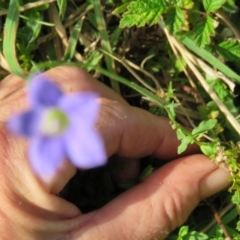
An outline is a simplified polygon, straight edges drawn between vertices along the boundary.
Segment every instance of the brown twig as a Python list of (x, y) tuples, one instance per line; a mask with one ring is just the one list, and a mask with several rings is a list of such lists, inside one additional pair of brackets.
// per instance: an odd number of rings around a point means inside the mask
[(221, 218), (215, 208), (213, 204), (207, 200), (206, 201), (213, 213), (215, 218), (219, 225), (219, 226), (222, 230), (225, 237), (225, 240), (230, 240), (232, 239), (229, 235), (222, 221), (221, 222)]

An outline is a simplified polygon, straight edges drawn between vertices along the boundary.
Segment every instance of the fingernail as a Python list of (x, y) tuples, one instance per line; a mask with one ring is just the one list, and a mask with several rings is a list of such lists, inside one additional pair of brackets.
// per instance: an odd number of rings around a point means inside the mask
[(230, 185), (229, 177), (230, 175), (228, 170), (223, 167), (221, 167), (216, 169), (203, 179), (200, 185), (200, 191), (202, 200), (203, 199), (212, 195), (226, 188)]

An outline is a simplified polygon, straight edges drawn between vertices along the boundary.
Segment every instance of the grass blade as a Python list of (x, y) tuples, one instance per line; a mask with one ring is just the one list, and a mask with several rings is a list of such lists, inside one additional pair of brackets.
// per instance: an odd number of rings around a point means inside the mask
[[(96, 17), (96, 21), (97, 23), (98, 29), (101, 39), (101, 45), (104, 51), (109, 52), (107, 53), (112, 54), (112, 50), (107, 32), (106, 25), (103, 14), (101, 9), (101, 5), (100, 0), (93, 0), (92, 2), (93, 4)], [(110, 73), (115, 71), (115, 66), (114, 61), (110, 56), (106, 55), (105, 54), (105, 59), (107, 67)], [(118, 82), (111, 80), (111, 86), (116, 92), (120, 93), (120, 90)]]
[(240, 76), (233, 71), (229, 68), (223, 63), (221, 62), (209, 52), (206, 50), (202, 48), (199, 48), (192, 40), (187, 37), (184, 37), (181, 41), (185, 46), (197, 55), (209, 63), (215, 68), (216, 68), (227, 76), (231, 78), (236, 80), (239, 84), (240, 82)]
[(24, 72), (19, 63), (17, 59), (15, 46), (17, 45), (15, 44), (16, 38), (17, 30), (19, 19), (19, 13), (20, 13), (18, 0), (10, 0), (9, 6), (8, 10), (4, 29), (3, 48), (3, 53), (6, 60), (9, 66), (11, 72), (19, 76), (23, 77), (25, 76)]
[(64, 60), (66, 61), (70, 61), (74, 56), (78, 40), (80, 32), (82, 27), (83, 19), (80, 19), (75, 25), (72, 31), (72, 33), (70, 37), (68, 46), (66, 50), (65, 51), (64, 56)]

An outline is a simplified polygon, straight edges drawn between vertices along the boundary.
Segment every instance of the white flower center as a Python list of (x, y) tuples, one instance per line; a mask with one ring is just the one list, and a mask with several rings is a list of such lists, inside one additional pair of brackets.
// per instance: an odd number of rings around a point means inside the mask
[(55, 135), (59, 135), (64, 132), (64, 131), (69, 125), (68, 117), (67, 117), (65, 113), (60, 110), (56, 108), (50, 108), (52, 109), (48, 109), (44, 114), (41, 129), (43, 134), (50, 136)]

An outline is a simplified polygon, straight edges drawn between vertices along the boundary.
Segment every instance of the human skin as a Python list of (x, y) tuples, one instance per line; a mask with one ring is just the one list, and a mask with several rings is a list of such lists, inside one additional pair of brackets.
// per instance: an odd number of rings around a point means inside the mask
[(26, 97), (26, 89), (24, 80), (14, 75), (10, 75), (0, 82), (0, 173), (1, 177), (0, 186), (0, 239), (5, 240), (13, 239), (20, 240), (87, 240), (97, 239), (110, 240), (124, 240), (128, 239), (141, 240), (163, 239), (172, 231), (183, 223), (201, 200), (227, 187), (229, 174), (225, 169), (219, 168), (204, 155), (196, 154), (197, 150), (196, 146), (191, 146), (184, 155), (178, 157), (177, 152), (178, 141), (175, 132), (171, 128), (168, 119), (155, 116), (141, 109), (129, 106), (119, 95), (93, 78), (83, 70), (75, 67), (64, 66), (52, 69), (44, 74), (57, 83), (62, 90), (67, 93), (89, 90), (97, 92), (100, 97), (97, 101), (101, 106), (100, 114), (96, 123), (96, 128), (102, 136), (108, 156), (117, 155), (119, 161), (124, 161), (129, 164), (122, 174), (115, 176), (116, 180), (136, 176), (138, 169), (138, 159), (151, 154), (160, 159), (171, 160), (152, 174), (142, 183), (120, 195), (102, 208), (83, 215), (78, 208), (57, 195), (74, 175), (77, 170), (66, 160), (61, 169), (50, 179), (43, 182), (34, 175), (29, 166), (26, 156), (27, 140), (11, 135), (7, 130), (5, 126), (6, 121), (14, 114), (28, 108), (29, 104)]

